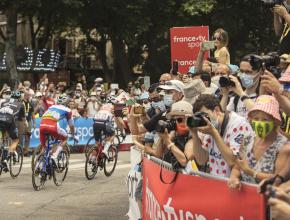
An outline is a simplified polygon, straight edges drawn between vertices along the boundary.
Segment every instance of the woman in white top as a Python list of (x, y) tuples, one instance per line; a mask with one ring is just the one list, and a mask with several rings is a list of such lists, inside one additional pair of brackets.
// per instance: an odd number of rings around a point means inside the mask
[(220, 28), (216, 30), (213, 35), (213, 40), (215, 43), (216, 50), (214, 52), (214, 56), (217, 60), (219, 64), (220, 63), (228, 65), (230, 64), (230, 56), (229, 52), (227, 48), (228, 44), (228, 33), (224, 30)]

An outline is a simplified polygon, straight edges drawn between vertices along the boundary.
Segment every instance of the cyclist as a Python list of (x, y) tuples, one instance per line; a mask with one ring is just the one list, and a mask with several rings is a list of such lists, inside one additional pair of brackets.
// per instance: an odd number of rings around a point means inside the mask
[(112, 104), (108, 103), (104, 103), (100, 108), (100, 109), (96, 114), (94, 118), (94, 126), (93, 124), (94, 135), (96, 142), (100, 140), (100, 136), (102, 131), (103, 131), (105, 136), (103, 153), (108, 157), (108, 150), (110, 147), (113, 141), (115, 132), (114, 131), (114, 117), (112, 113), (113, 109), (114, 108)]
[(58, 155), (61, 151), (66, 145), (68, 136), (64, 126), (66, 125), (65, 121), (67, 121), (72, 135), (75, 139), (78, 139), (74, 132), (74, 124), (72, 116), (72, 111), (67, 106), (70, 101), (70, 98), (65, 94), (61, 94), (57, 99), (57, 104), (50, 107), (48, 109), (43, 115), (40, 125), (40, 139), (42, 152), (44, 152), (46, 137), (45, 139), (46, 134), (48, 134), (57, 139), (61, 141), (61, 144), (57, 147), (52, 156), (52, 159), (55, 161)]
[[(16, 149), (19, 142), (18, 133), (18, 132), (15, 121), (16, 118), (23, 118), (23, 116), (25, 116), (24, 106), (22, 102), (20, 101), (21, 95), (20, 91), (13, 91), (11, 95), (11, 98), (3, 99), (1, 100), (0, 105), (0, 129), (3, 132), (7, 131), (7, 132), (12, 140), (12, 142), (10, 146), (9, 147), (9, 153), (8, 157), (10, 157), (14, 152), (14, 156), (17, 157)], [(4, 164), (4, 171), (7, 172), (8, 170), (7, 162), (5, 159)]]

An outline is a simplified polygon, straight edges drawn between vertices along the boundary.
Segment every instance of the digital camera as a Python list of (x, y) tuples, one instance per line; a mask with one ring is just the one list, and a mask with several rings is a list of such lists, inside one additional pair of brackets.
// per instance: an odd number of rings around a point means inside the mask
[(187, 121), (187, 126), (191, 128), (200, 127), (206, 126), (207, 124), (207, 122), (205, 121), (203, 117), (206, 117), (209, 121), (210, 119), (206, 113), (202, 112), (196, 112), (193, 116), (188, 118)]
[(159, 120), (156, 127), (156, 132), (160, 133), (164, 133), (166, 128), (168, 131), (168, 132), (176, 130), (176, 124), (175, 120), (170, 120), (166, 121), (162, 120)]

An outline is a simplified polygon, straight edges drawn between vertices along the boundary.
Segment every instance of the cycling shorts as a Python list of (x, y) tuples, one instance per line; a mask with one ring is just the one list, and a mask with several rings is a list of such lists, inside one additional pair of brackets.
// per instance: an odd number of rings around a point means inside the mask
[(6, 114), (4, 113), (0, 113), (0, 129), (3, 133), (4, 132), (8, 131), (7, 132), (12, 140), (14, 140), (18, 138), (18, 132), (13, 115)]
[(103, 131), (105, 136), (107, 137), (109, 136), (113, 136), (115, 133), (114, 127), (109, 125), (109, 123), (105, 121), (97, 120), (95, 120), (95, 122), (93, 126), (95, 140), (97, 141), (101, 139), (101, 132)]
[(61, 128), (57, 121), (56, 121), (49, 119), (43, 119), (40, 124), (40, 142), (42, 146), (45, 146), (46, 136), (48, 134), (55, 138), (55, 139), (63, 141), (67, 139), (67, 131), (66, 133), (65, 129)]

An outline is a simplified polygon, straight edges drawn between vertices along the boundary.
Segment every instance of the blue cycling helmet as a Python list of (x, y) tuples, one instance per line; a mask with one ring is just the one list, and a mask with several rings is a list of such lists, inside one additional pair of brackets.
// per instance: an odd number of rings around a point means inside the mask
[(11, 98), (16, 99), (20, 99), (21, 97), (21, 92), (18, 90), (14, 91), (11, 93)]

